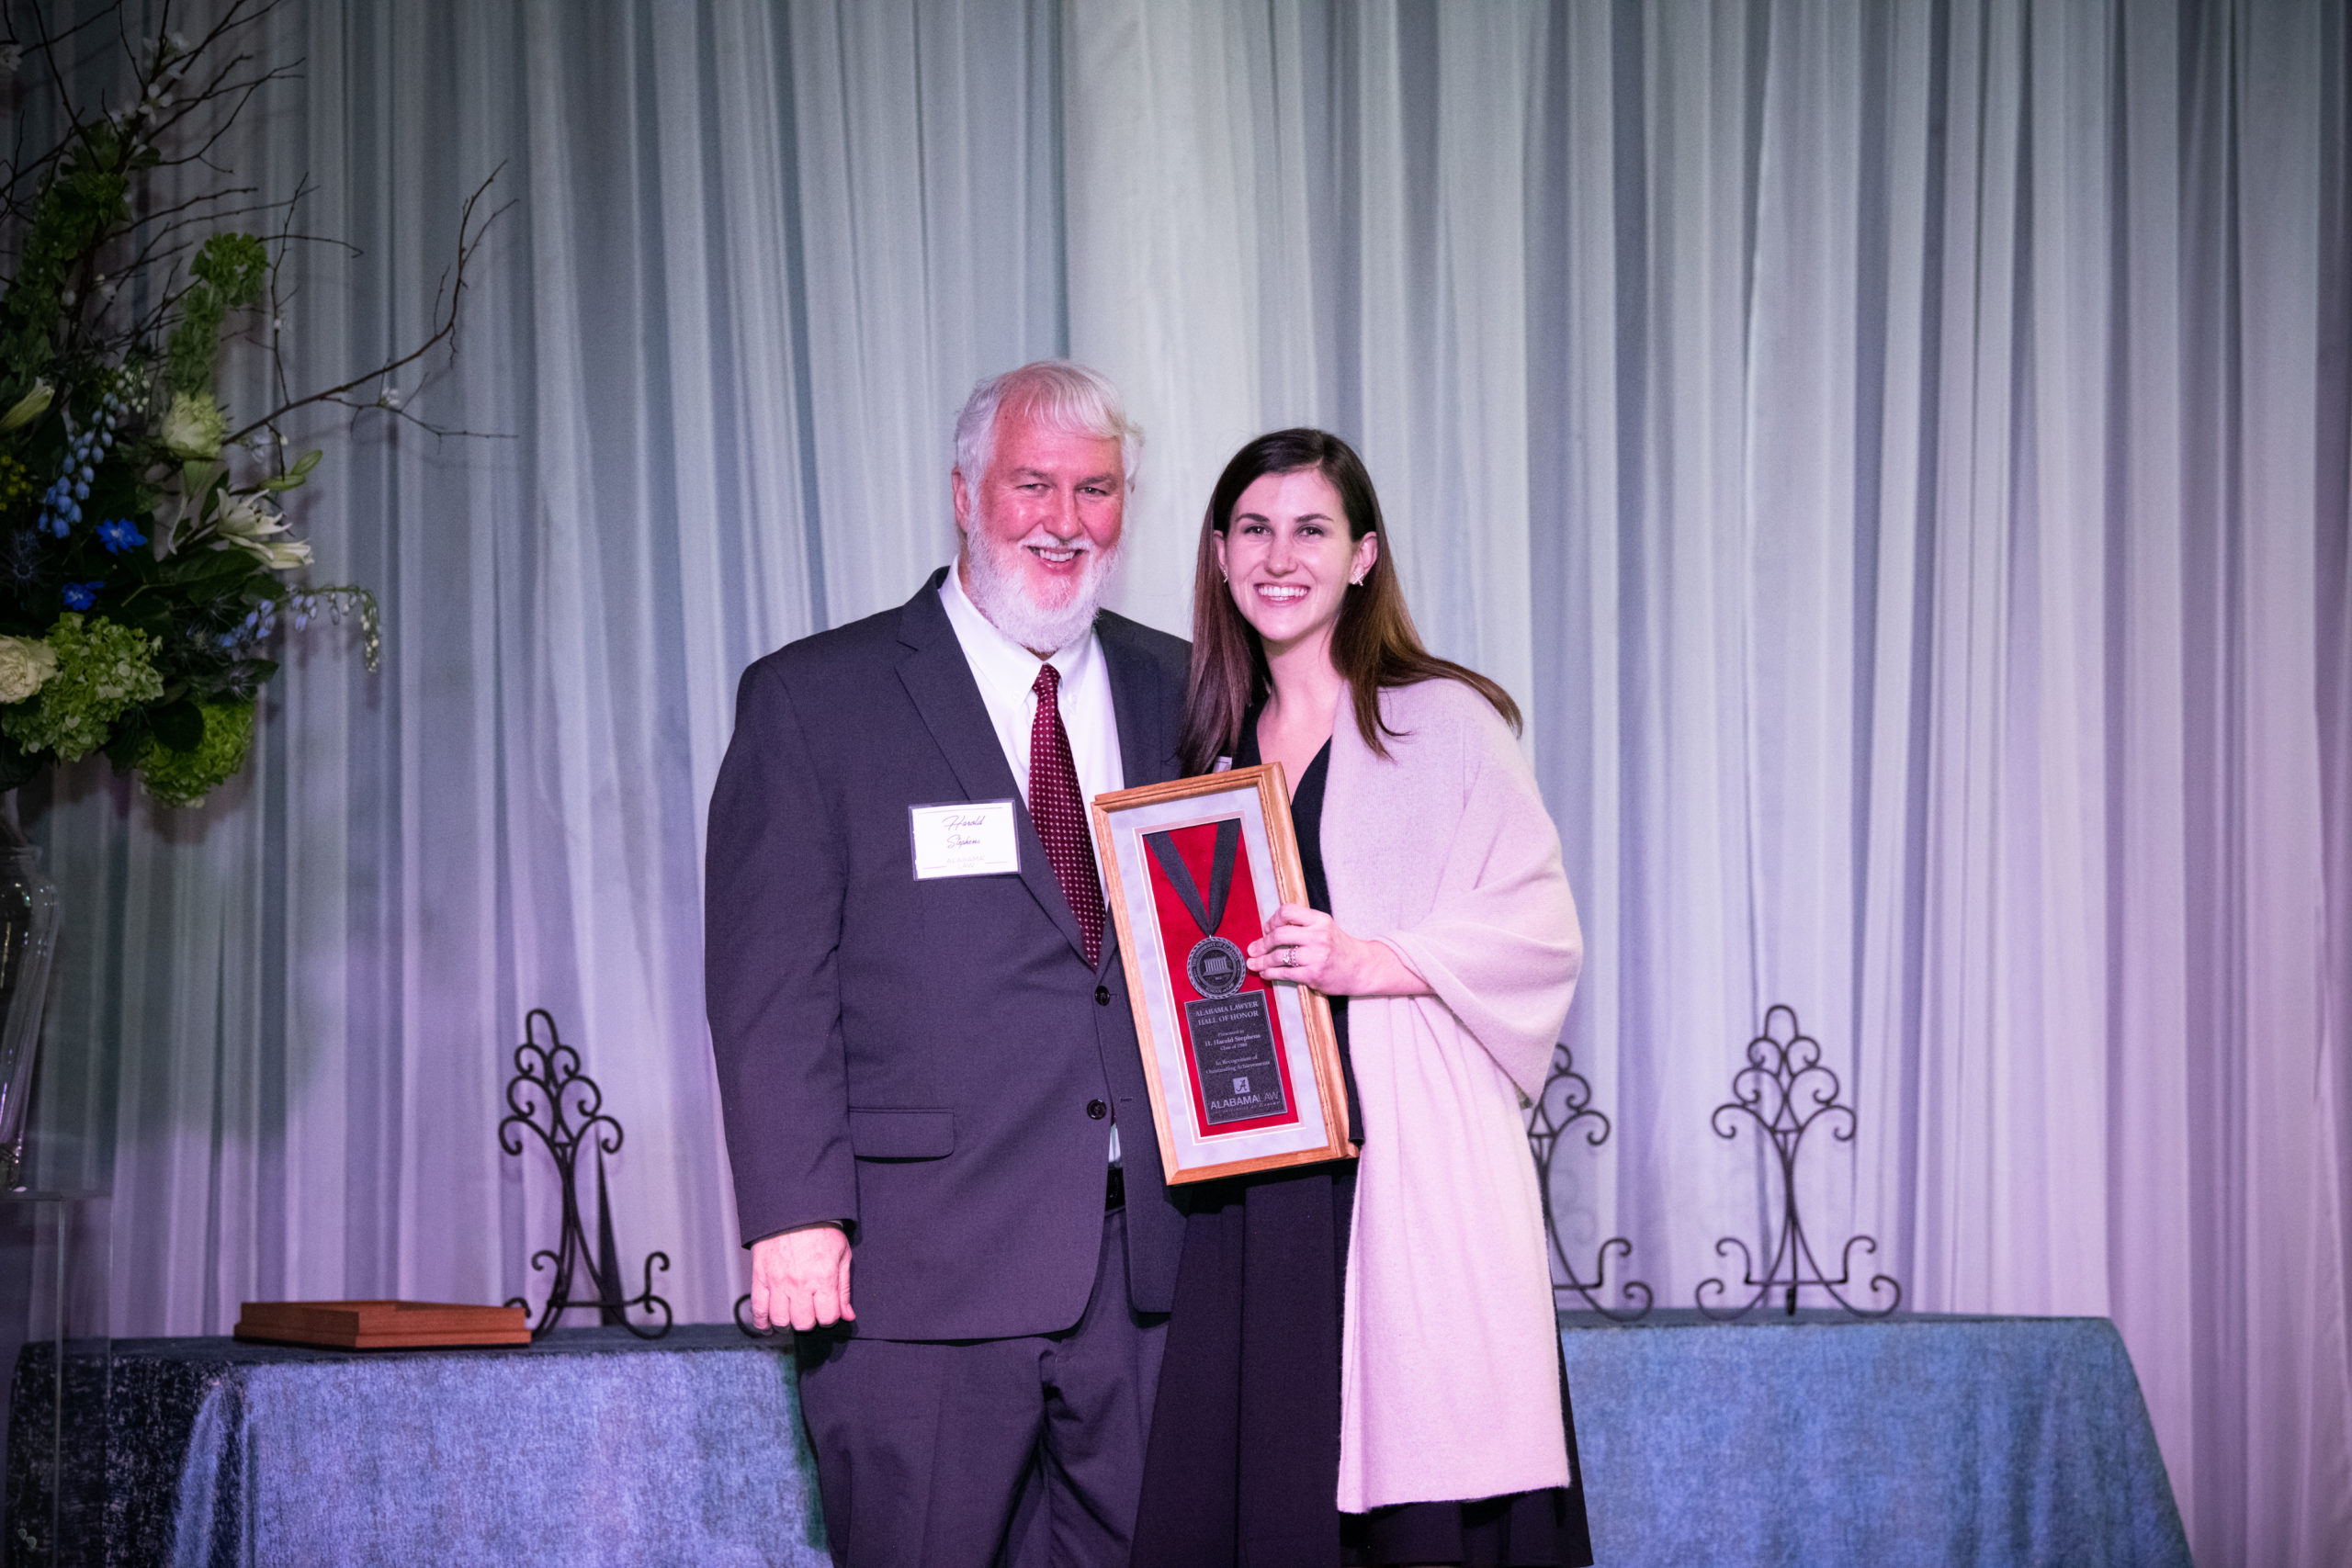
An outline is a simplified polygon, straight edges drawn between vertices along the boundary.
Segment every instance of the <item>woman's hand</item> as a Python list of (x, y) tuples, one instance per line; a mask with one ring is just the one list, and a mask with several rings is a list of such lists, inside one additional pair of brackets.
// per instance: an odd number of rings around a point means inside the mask
[(1329, 996), (1405, 996), (1427, 993), (1427, 982), (1385, 943), (1356, 938), (1338, 926), (1330, 916), (1306, 906), (1285, 904), (1278, 908), (1263, 936), (1251, 943), (1246, 953), (1247, 967), (1269, 980), (1300, 984)]

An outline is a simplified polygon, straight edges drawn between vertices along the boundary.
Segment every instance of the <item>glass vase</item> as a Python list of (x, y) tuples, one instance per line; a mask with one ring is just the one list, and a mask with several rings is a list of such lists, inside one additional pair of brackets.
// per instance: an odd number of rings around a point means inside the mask
[(29, 1102), (40, 1043), (40, 1029), (60, 916), (57, 887), (40, 867), (40, 850), (28, 843), (9, 813), (0, 813), (0, 1190), (14, 1190), (24, 1186), (28, 1170), (25, 1145)]

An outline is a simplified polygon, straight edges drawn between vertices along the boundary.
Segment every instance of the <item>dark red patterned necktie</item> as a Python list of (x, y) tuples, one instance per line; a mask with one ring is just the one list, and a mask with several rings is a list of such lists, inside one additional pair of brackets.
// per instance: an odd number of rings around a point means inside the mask
[(1049, 662), (1044, 664), (1032, 689), (1036, 698), (1030, 749), (1028, 799), (1031, 817), (1042, 840), (1050, 864), (1079, 926), (1089, 965), (1099, 965), (1104, 911), (1098, 870), (1089, 841), (1086, 816), (1069, 739), (1057, 708), (1058, 671)]

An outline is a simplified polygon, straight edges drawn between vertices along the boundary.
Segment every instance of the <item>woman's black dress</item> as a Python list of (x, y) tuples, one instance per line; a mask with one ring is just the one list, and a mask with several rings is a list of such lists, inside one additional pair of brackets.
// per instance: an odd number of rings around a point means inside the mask
[[(1555, 1488), (1476, 1501), (1408, 1504), (1345, 1516), (1336, 1506), (1340, 1418), (1340, 1333), (1346, 1257), (1355, 1179), (1353, 1162), (1332, 1162), (1194, 1186), (1146, 1465), (1133, 1559), (1136, 1568), (1337, 1568), (1354, 1563), (1587, 1564), (1592, 1562), (1581, 1490)], [(1330, 747), (1327, 744), (1296, 784), (1291, 809), (1310, 903), (1327, 913), (1330, 908), (1318, 837)], [(1256, 712), (1244, 722), (1236, 767), (1257, 764)], [(1346, 1000), (1330, 1001), (1342, 1062), (1347, 1062)], [(1351, 1122), (1362, 1135), (1351, 1076), (1348, 1086)], [(1566, 1436), (1574, 1469), (1573, 1421)]]

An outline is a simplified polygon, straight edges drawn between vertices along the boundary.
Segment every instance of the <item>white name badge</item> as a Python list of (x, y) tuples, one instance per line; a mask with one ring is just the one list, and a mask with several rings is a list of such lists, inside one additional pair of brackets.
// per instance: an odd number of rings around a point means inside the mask
[(1012, 801), (1001, 801), (910, 807), (914, 874), (917, 880), (960, 876), (1014, 874), (1020, 871)]

